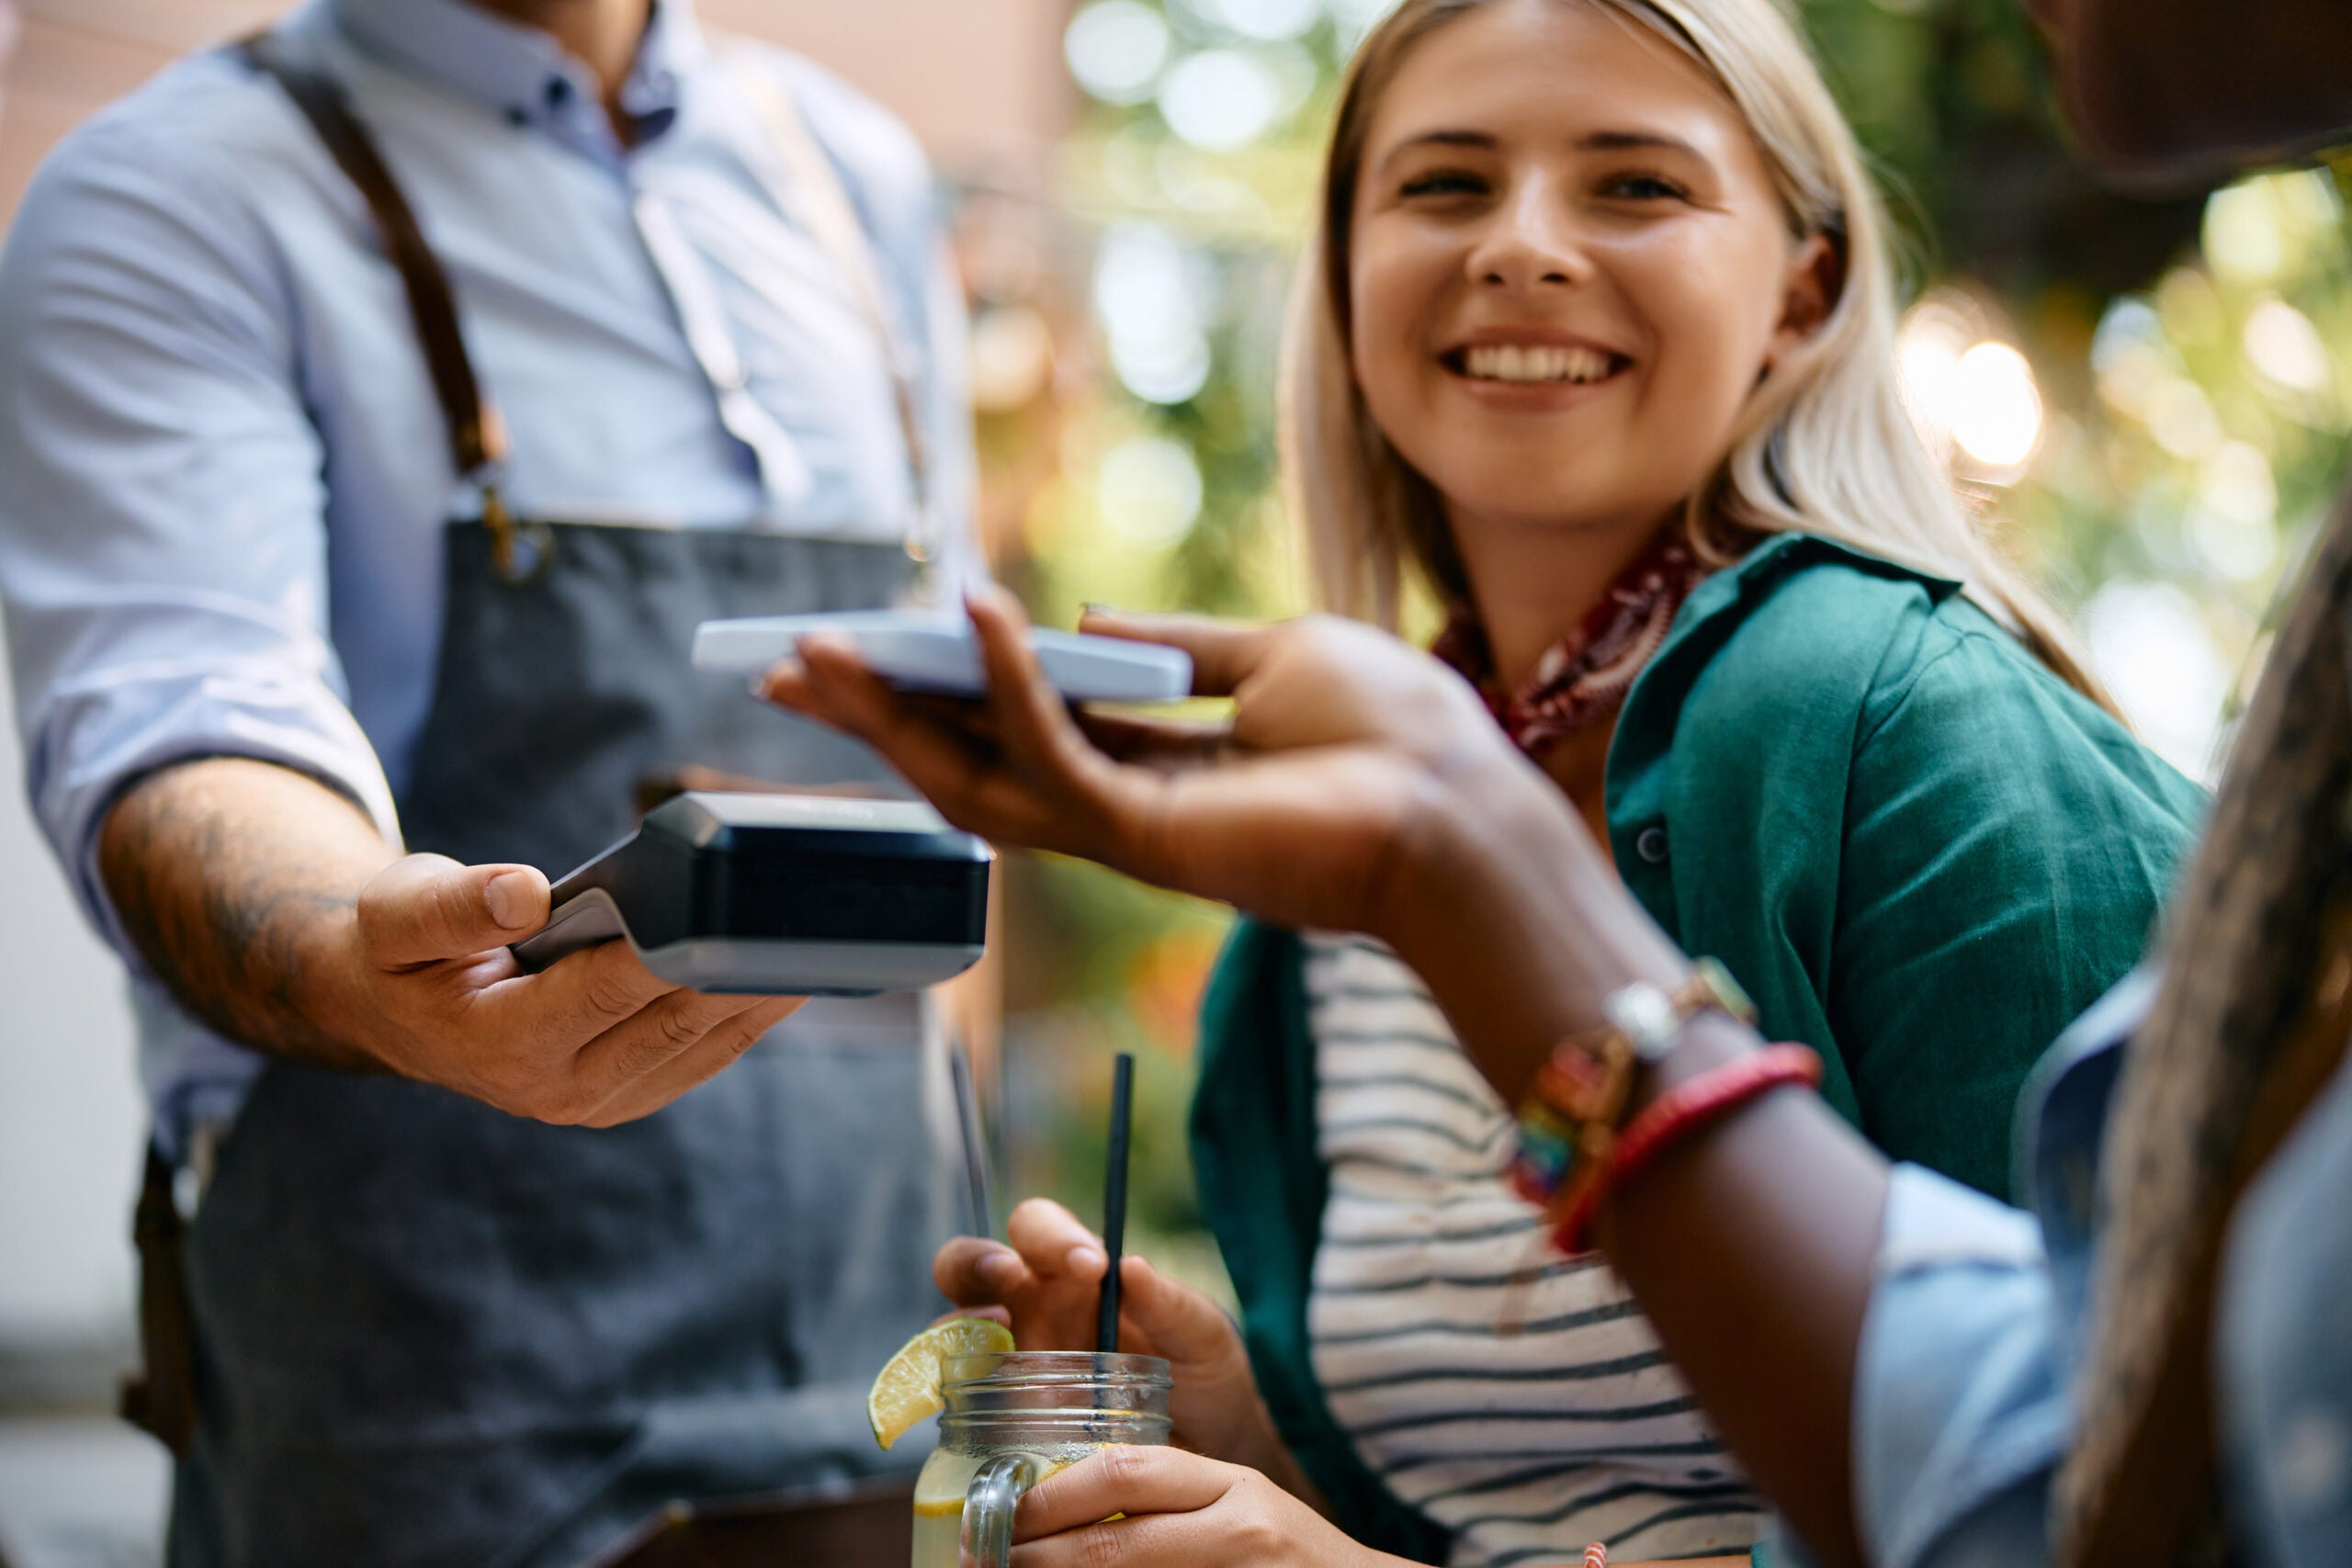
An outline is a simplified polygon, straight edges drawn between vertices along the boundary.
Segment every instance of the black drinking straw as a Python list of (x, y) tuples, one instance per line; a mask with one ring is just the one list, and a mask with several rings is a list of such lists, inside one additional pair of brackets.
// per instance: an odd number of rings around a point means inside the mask
[(1112, 1354), (1117, 1352), (1120, 1302), (1120, 1272), (1125, 1211), (1134, 1056), (1123, 1052), (1115, 1057), (1104, 1199), (1104, 1237), (1108, 1261), (1100, 1298), (1097, 1343), (1098, 1354)]
[(960, 1035), (950, 1034), (947, 1044), (956, 1111), (966, 1166), (972, 1234), (985, 1237), (996, 1235), (986, 1134), (979, 1110), (972, 1064), (967, 1043)]

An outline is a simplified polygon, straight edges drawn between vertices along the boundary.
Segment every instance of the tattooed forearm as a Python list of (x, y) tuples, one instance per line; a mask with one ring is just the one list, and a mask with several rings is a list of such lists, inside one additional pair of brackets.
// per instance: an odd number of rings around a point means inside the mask
[(190, 1014), (230, 1039), (273, 1054), (353, 1069), (371, 1066), (363, 1051), (322, 1027), (314, 1000), (350, 922), (356, 894), (394, 853), (365, 816), (345, 798), (309, 777), (269, 764), (243, 759), (207, 759), (172, 766), (136, 783), (109, 809), (99, 840), (99, 870), (119, 919), (146, 962)]

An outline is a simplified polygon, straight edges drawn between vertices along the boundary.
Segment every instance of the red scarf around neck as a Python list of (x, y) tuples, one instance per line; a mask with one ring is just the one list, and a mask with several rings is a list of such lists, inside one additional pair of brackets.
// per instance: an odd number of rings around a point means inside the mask
[(1619, 576), (1580, 624), (1544, 654), (1517, 691), (1504, 694), (1498, 685), (1487, 639), (1473, 611), (1458, 610), (1432, 647), (1432, 653), (1473, 682), (1511, 740), (1531, 756), (1539, 756), (1552, 743), (1615, 712), (1642, 670), (1659, 649), (1682, 603), (1713, 569), (1699, 560), (1678, 526), (1668, 525)]

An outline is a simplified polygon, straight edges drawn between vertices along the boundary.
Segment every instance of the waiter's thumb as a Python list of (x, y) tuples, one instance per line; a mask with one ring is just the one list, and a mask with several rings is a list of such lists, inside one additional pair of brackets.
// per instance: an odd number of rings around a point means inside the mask
[(406, 857), (381, 871), (360, 893), (357, 902), (358, 929), (369, 960), (379, 967), (394, 969), (472, 954), (514, 942), (543, 926), (550, 909), (547, 877), (534, 867), (511, 864), (464, 865), (445, 856), (419, 854)]

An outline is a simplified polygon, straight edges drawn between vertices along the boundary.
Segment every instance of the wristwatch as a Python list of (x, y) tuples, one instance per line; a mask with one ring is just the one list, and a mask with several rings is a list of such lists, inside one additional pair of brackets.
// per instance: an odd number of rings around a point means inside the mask
[(1637, 1061), (1647, 1065), (1663, 1059), (1679, 1043), (1688, 1021), (1708, 1010), (1718, 1011), (1744, 1022), (1753, 1023), (1757, 1015), (1753, 1003), (1722, 963), (1711, 958), (1698, 958), (1686, 983), (1671, 994), (1648, 982), (1634, 982), (1612, 993), (1602, 1005), (1605, 1018), (1624, 1038)]
[(1664, 1059), (1680, 1041), (1691, 1018), (1713, 1010), (1750, 1024), (1757, 1018), (1754, 1005), (1725, 967), (1713, 958), (1700, 958), (1682, 985), (1670, 992), (1649, 982), (1634, 982), (1611, 994), (1603, 1003), (1604, 1025), (1561, 1040), (1539, 1069), (1529, 1096), (1519, 1110), (1520, 1148), (1510, 1174), (1523, 1197), (1555, 1209), (1574, 1208), (1606, 1176), (1624, 1108), (1639, 1067)]

